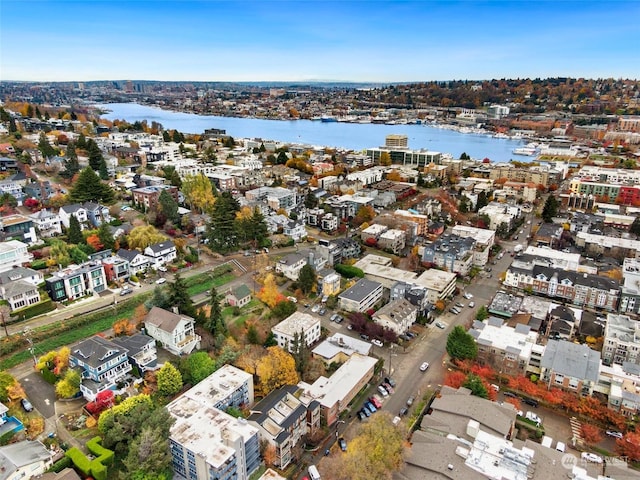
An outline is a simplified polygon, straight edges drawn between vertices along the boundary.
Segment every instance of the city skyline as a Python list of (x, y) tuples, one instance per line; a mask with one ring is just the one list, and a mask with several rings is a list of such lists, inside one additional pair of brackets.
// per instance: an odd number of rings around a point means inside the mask
[(0, 5), (0, 81), (79, 81), (102, 80), (213, 81), (243, 82), (256, 81), (310, 82), (315, 81), (393, 83), (462, 79), (574, 77), (578, 78), (639, 78), (640, 2), (510, 2), (506, 1), (418, 2), (247, 2), (225, 1), (179, 2), (118, 1), (104, 2), (4, 0)]

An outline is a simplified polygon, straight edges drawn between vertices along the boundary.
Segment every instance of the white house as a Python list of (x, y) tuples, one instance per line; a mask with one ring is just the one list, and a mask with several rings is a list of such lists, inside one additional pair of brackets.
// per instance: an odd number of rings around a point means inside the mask
[(286, 277), (294, 281), (297, 280), (301, 269), (307, 264), (307, 257), (298, 253), (292, 253), (285, 256), (277, 262), (275, 268), (276, 272), (281, 273)]
[(153, 259), (147, 256), (136, 250), (129, 250), (121, 249), (117, 251), (117, 256), (118, 256), (124, 259), (129, 262), (129, 271), (130, 275), (135, 275), (147, 269), (152, 267), (153, 263)]
[(200, 347), (200, 343), (201, 337), (195, 333), (195, 320), (188, 316), (175, 313), (154, 306), (148, 313), (145, 319), (145, 326), (147, 334), (162, 344), (164, 348), (177, 355), (188, 354)]
[(177, 258), (177, 251), (175, 245), (171, 240), (163, 242), (148, 246), (144, 251), (145, 255), (153, 259), (154, 266), (160, 266), (171, 262)]
[(320, 339), (321, 329), (321, 324), (320, 319), (309, 314), (301, 312), (295, 312), (272, 328), (272, 332), (278, 345), (285, 350), (292, 351), (294, 342), (294, 338), (297, 334), (300, 339), (304, 339), (305, 344), (309, 346), (316, 342)]
[(52, 212), (46, 209), (43, 209), (31, 215), (30, 216), (41, 238), (49, 238), (62, 234), (62, 223), (60, 215)]
[(283, 227), (283, 234), (297, 242), (307, 237), (307, 233), (305, 225), (303, 221), (302, 222), (291, 220)]
[(28, 252), (28, 245), (22, 242), (15, 240), (10, 240), (8, 241), (0, 242), (0, 272), (4, 272), (12, 269), (16, 266), (22, 266), (22, 264), (29, 262), (33, 260), (33, 255)]
[(37, 475), (43, 474), (53, 463), (54, 452), (46, 447), (39, 441), (32, 441), (26, 440), (0, 447), (0, 479), (7, 480), (30, 479)]
[(86, 209), (79, 204), (73, 204), (61, 207), (58, 214), (64, 227), (68, 229), (70, 225), (70, 220), (71, 216), (75, 216), (79, 222), (82, 229), (88, 221), (88, 213)]

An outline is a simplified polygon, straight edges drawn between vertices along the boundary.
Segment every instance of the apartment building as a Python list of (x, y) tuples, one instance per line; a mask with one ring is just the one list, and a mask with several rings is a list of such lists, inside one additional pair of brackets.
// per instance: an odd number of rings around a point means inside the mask
[(271, 330), (278, 345), (285, 350), (292, 352), (295, 347), (295, 341), (296, 335), (300, 342), (303, 341), (308, 347), (315, 343), (320, 339), (321, 331), (321, 325), (320, 318), (313, 316), (309, 314), (297, 311), (273, 327)]
[(400, 254), (406, 245), (406, 232), (396, 229), (389, 229), (381, 234), (378, 240), (378, 246), (383, 249), (390, 251), (395, 254)]
[(639, 353), (640, 349), (640, 323), (625, 315), (615, 314), (608, 314), (605, 329), (603, 346), (602, 351), (602, 360), (607, 365), (615, 364), (622, 365), (626, 362), (635, 363), (640, 363)]
[(438, 239), (431, 243), (424, 246), (422, 261), (445, 269), (450, 272), (456, 273), (464, 276), (468, 274), (473, 264), (475, 245), (475, 240), (471, 237), (462, 237), (452, 234), (443, 234)]
[(625, 314), (640, 314), (640, 261), (633, 258), (625, 258), (623, 264), (622, 272), (623, 276), (623, 285), (621, 289), (621, 296), (619, 312)]
[(388, 329), (393, 331), (398, 335), (402, 334), (408, 330), (417, 318), (418, 308), (405, 299), (403, 298), (391, 301), (375, 313), (372, 318), (374, 322)]
[(489, 259), (491, 249), (495, 243), (495, 231), (488, 229), (482, 229), (465, 225), (457, 225), (452, 228), (451, 234), (465, 238), (469, 237), (475, 239), (475, 244), (473, 250), (473, 265), (482, 267), (486, 265)]
[(79, 265), (72, 265), (55, 273), (49, 278), (45, 279), (45, 287), (50, 297), (54, 301), (75, 300), (84, 296), (98, 294), (107, 289), (107, 282), (104, 268), (101, 262), (90, 261)]
[(144, 208), (145, 212), (155, 208), (158, 204), (160, 195), (164, 190), (171, 195), (176, 202), (179, 202), (178, 193), (178, 188), (170, 185), (153, 185), (151, 186), (145, 186), (132, 189), (131, 192), (134, 204)]
[(342, 310), (354, 312), (365, 312), (373, 307), (382, 300), (383, 294), (383, 287), (380, 283), (363, 278), (359, 280), (356, 284), (339, 295), (339, 305)]

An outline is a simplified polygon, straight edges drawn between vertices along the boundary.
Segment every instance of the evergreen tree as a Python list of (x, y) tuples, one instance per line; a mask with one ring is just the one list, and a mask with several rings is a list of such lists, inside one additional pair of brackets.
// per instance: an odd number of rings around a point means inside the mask
[(58, 151), (50, 145), (49, 141), (44, 132), (41, 132), (38, 144), (38, 148), (44, 157), (47, 158), (57, 155)]
[(81, 227), (79, 221), (75, 215), (71, 215), (69, 221), (68, 238), (69, 244), (78, 244), (83, 241), (83, 237)]
[(174, 278), (174, 281), (169, 284), (168, 295), (169, 305), (177, 307), (180, 312), (191, 317), (195, 317), (196, 313), (192, 300), (187, 288), (185, 280), (177, 273)]
[(162, 132), (163, 140), (165, 142), (170, 142), (171, 140), (171, 136), (169, 132), (165, 130), (165, 131)]
[(281, 150), (276, 159), (276, 163), (280, 165), (285, 165), (288, 160), (288, 158), (285, 152)]
[(471, 359), (475, 359), (477, 355), (477, 345), (474, 338), (461, 326), (457, 324), (447, 337), (446, 348), (448, 354), (454, 359), (464, 360)]
[(82, 149), (86, 149), (87, 147), (87, 141), (85, 135), (82, 133), (80, 133), (76, 142), (77, 148)]
[(209, 302), (210, 310), (209, 315), (205, 322), (204, 327), (205, 329), (215, 336), (219, 334), (227, 335), (227, 330), (222, 316), (222, 312), (220, 304), (220, 297), (214, 285), (210, 291), (210, 298)]
[(170, 193), (165, 189), (161, 191), (159, 196), (158, 205), (165, 217), (175, 225), (180, 225), (180, 217), (178, 213), (178, 204)]
[(301, 375), (307, 368), (309, 364), (310, 358), (310, 354), (309, 349), (304, 339), (304, 336), (297, 332), (295, 332), (291, 346), (291, 354), (294, 358), (296, 371)]
[(87, 147), (89, 159), (89, 166), (95, 171), (100, 171), (101, 165), (104, 160), (102, 153), (99, 147), (95, 141), (90, 138), (87, 142)]
[(16, 133), (17, 131), (17, 126), (14, 118), (12, 116), (9, 120), (9, 129), (8, 127), (9, 133)]
[(317, 275), (314, 268), (310, 264), (305, 264), (300, 271), (298, 279), (298, 284), (303, 292), (306, 294), (312, 291), (316, 284), (317, 280)]
[(637, 216), (634, 220), (631, 226), (629, 231), (634, 234), (636, 235), (640, 235), (640, 216)]
[(80, 166), (78, 160), (75, 143), (70, 142), (67, 146), (65, 157), (64, 170), (59, 174), (64, 178), (70, 179), (80, 170)]
[(223, 192), (214, 204), (211, 215), (211, 220), (207, 228), (207, 237), (209, 240), (209, 247), (214, 251), (221, 253), (225, 253), (233, 251), (237, 248), (239, 241), (236, 226), (236, 213), (240, 208), (238, 203), (233, 197), (230, 192)]
[(267, 225), (263, 215), (258, 207), (255, 207), (250, 220), (250, 225), (249, 229), (250, 235), (248, 238), (255, 241), (256, 246), (264, 246), (267, 239), (269, 234)]
[(311, 209), (317, 207), (317, 206), (319, 202), (318, 198), (315, 196), (313, 192), (309, 191), (306, 196), (304, 201), (305, 205), (306, 208)]
[(110, 204), (114, 203), (114, 191), (107, 185), (102, 183), (97, 175), (90, 167), (86, 167), (81, 171), (77, 180), (70, 192), (69, 197), (70, 201), (80, 203), (88, 201), (93, 201), (101, 203)]
[(100, 161), (99, 174), (101, 180), (108, 180), (109, 176), (106, 162), (104, 158)]
[(543, 219), (546, 223), (551, 223), (553, 218), (557, 215), (558, 203), (554, 195), (550, 194), (547, 198), (541, 215)]
[(478, 211), (485, 206), (488, 205), (488, 200), (487, 196), (485, 192), (480, 192), (478, 195), (477, 201), (475, 209), (476, 213)]
[(115, 241), (111, 232), (109, 226), (106, 222), (102, 222), (98, 228), (97, 235), (99, 239), (101, 244), (103, 245), (103, 249), (113, 250), (115, 245)]

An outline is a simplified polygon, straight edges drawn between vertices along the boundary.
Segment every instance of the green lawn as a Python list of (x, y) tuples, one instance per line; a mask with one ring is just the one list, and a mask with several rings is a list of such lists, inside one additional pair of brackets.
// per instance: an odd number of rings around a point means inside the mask
[(234, 308), (230, 306), (226, 307), (222, 310), (222, 314), (224, 322), (228, 324), (232, 322), (237, 326), (241, 326), (253, 315), (255, 310), (262, 307), (262, 302), (256, 299), (252, 299), (248, 304), (240, 309), (240, 315), (234, 316), (233, 312)]
[(187, 290), (190, 296), (193, 296), (210, 290), (213, 286), (218, 287), (232, 281), (236, 276), (232, 273), (228, 273), (217, 277), (213, 277), (208, 274), (201, 275), (196, 276), (199, 277), (199, 282), (191, 285), (187, 288)]

